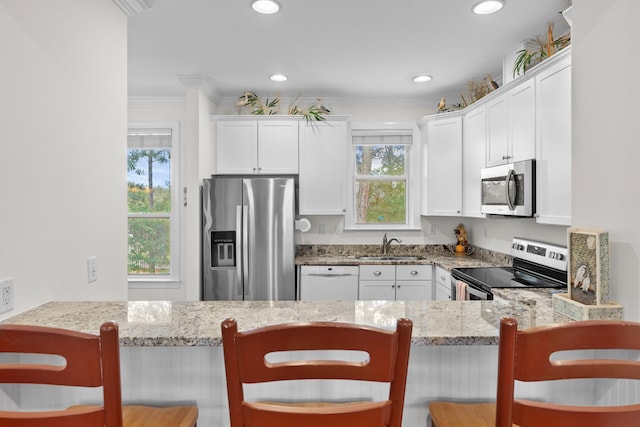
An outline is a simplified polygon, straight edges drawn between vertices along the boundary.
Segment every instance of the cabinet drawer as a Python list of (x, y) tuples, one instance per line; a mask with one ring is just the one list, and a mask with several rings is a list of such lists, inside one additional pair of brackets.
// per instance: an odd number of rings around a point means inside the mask
[(369, 280), (388, 280), (395, 281), (395, 265), (360, 265), (360, 281)]
[(430, 281), (432, 280), (432, 266), (428, 265), (398, 265), (396, 268), (396, 278), (398, 281), (402, 280), (409, 281), (413, 280)]
[(451, 273), (445, 270), (440, 267), (436, 267), (435, 274), (435, 279), (437, 283), (442, 285), (446, 287), (449, 287), (451, 282)]

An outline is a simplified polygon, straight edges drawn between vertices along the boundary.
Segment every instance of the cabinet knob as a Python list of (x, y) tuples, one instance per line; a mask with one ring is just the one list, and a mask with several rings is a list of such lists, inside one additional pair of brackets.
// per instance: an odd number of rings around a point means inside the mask
[(399, 284), (395, 286), (398, 288), (399, 288), (402, 286)]
[(445, 279), (445, 276), (441, 276), (440, 278), (442, 282), (443, 281), (444, 283)]
[[(396, 285), (395, 284), (390, 287), (395, 288), (396, 288)], [(399, 288), (399, 285), (398, 286)]]
[(374, 271), (373, 274), (375, 276), (379, 276), (383, 273), (380, 271)]
[(414, 270), (409, 273), (414, 276), (417, 275), (418, 275), (418, 271)]

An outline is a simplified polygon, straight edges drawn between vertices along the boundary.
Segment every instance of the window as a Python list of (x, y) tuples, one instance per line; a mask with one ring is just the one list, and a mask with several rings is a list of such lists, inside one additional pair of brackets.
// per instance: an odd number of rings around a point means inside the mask
[(165, 126), (137, 124), (129, 126), (128, 135), (127, 170), (128, 192), (128, 273), (130, 281), (178, 281), (178, 230), (177, 221), (178, 204), (177, 190), (177, 151), (178, 128), (176, 123)]
[(412, 186), (411, 179), (413, 162), (411, 162), (413, 134), (412, 129), (381, 129), (379, 130), (354, 130), (352, 134), (352, 199), (350, 217), (350, 228), (358, 229), (401, 228), (412, 228), (415, 222), (412, 199)]

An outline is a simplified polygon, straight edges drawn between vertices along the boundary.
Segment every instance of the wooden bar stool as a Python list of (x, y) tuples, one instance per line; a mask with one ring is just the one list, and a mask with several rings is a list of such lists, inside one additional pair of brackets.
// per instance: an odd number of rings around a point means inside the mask
[(613, 406), (576, 406), (534, 401), (514, 398), (515, 380), (528, 382), (585, 378), (640, 379), (640, 361), (614, 358), (602, 359), (596, 354), (591, 358), (572, 359), (568, 358), (550, 358), (553, 353), (572, 350), (640, 350), (640, 323), (608, 320), (579, 321), (534, 328), (518, 331), (516, 319), (505, 318), (501, 320), (498, 364), (498, 382), (496, 403), (480, 404), (467, 404), (448, 402), (432, 402), (429, 407), (432, 427), (510, 427), (514, 425), (522, 427), (567, 427), (640, 426), (640, 404)]
[[(277, 325), (239, 332), (234, 318), (221, 322), (231, 426), (236, 427), (254, 426), (267, 427), (299, 426), (308, 427), (348, 427), (359, 426), (382, 427), (401, 427), (412, 326), (412, 321), (399, 318), (395, 332), (361, 325), (333, 322), (318, 322)], [(388, 400), (340, 403), (328, 402), (303, 402), (299, 403), (255, 402), (245, 400), (243, 386), (249, 384), (301, 379), (308, 380), (321, 380), (325, 379), (371, 381), (389, 383)], [(278, 352), (288, 352), (301, 350), (344, 350), (365, 352), (368, 356), (363, 361), (329, 360), (291, 360), (284, 362), (268, 362), (267, 354)]]
[(58, 410), (32, 412), (20, 411), (0, 411), (0, 424), (4, 427), (66, 427), (70, 426), (97, 427), (192, 427), (196, 425), (198, 414), (197, 406), (156, 407), (140, 406), (122, 406), (121, 393), (118, 328), (115, 322), (106, 322), (101, 327), (99, 336), (62, 329), (36, 326), (16, 325), (0, 325), (0, 353), (36, 354), (63, 356), (66, 365), (10, 363), (0, 363), (0, 383), (13, 384), (39, 384), (103, 388), (103, 406), (80, 405)]

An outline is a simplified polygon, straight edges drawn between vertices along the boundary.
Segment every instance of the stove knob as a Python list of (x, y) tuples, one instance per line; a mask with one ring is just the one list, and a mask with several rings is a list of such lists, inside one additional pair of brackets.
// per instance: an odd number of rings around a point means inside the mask
[(560, 253), (556, 253), (556, 255), (555, 259), (558, 260), (564, 260), (565, 258), (565, 256), (564, 255)]

